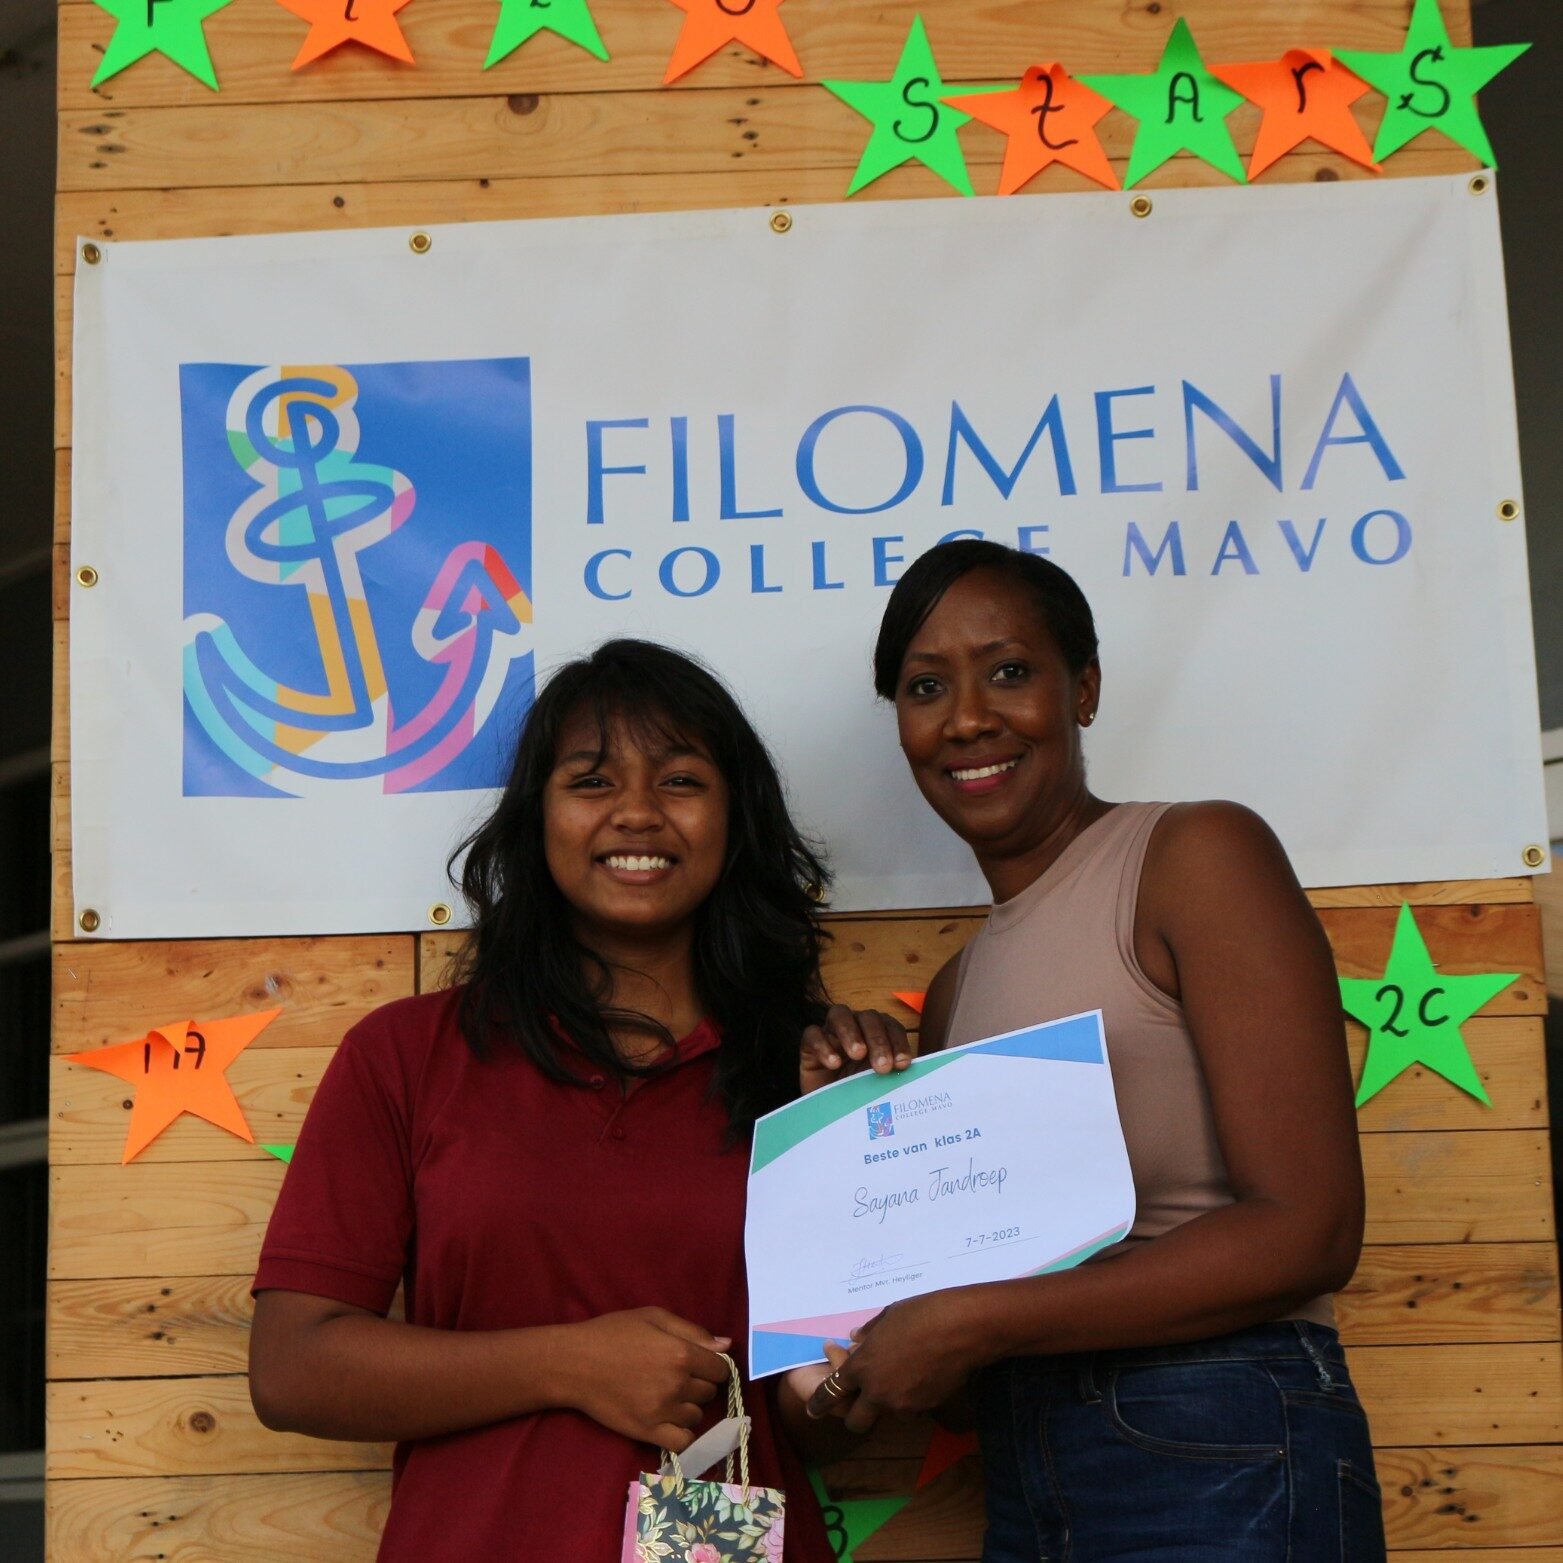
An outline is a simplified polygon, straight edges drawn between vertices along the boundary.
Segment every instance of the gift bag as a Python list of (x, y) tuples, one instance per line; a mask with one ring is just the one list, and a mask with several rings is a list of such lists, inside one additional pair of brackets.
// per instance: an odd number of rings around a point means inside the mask
[[(748, 1465), (749, 1420), (743, 1413), (739, 1374), (731, 1358), (724, 1357), (729, 1369), (728, 1416), (691, 1445), (682, 1458), (666, 1452), (659, 1472), (645, 1473), (629, 1487), (621, 1563), (782, 1563), (784, 1537), (784, 1495), (780, 1490), (750, 1485)], [(725, 1480), (705, 1480), (705, 1473), (725, 1456)]]

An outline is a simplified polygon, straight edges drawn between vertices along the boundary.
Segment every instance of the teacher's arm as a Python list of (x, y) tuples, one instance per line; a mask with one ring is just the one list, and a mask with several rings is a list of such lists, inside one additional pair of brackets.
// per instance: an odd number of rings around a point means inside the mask
[(954, 1008), (962, 951), (947, 960), (931, 982), (926, 994), (918, 1033), (918, 1051), (920, 1055), (942, 1050), (947, 1044), (950, 1020)]
[[(1162, 819), (1147, 854), (1136, 922), (1136, 952), (1147, 977), (1181, 1001), (1208, 1085), (1218, 1142), (1236, 1200), (1121, 1254), (1059, 1274), (959, 1288), (895, 1304), (867, 1326), (840, 1380), (882, 1408), (913, 1412), (938, 1404), (978, 1368), (1006, 1357), (1170, 1343), (1216, 1335), (1284, 1316), (1307, 1299), (1342, 1288), (1355, 1269), (1363, 1232), (1363, 1184), (1338, 988), (1328, 942), (1273, 833), (1257, 816), (1235, 804), (1177, 805)], [(818, 1396), (809, 1407), (817, 1415), (830, 1409)]]

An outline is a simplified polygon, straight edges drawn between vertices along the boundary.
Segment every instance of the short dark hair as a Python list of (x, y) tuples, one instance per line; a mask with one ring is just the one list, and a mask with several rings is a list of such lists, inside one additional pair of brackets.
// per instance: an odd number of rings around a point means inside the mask
[(874, 685), (879, 697), (892, 701), (908, 646), (949, 588), (968, 573), (980, 569), (991, 571), (1028, 589), (1044, 624), (1076, 677), (1098, 656), (1098, 641), (1091, 607), (1072, 575), (1045, 558), (982, 539), (958, 539), (938, 544), (917, 558), (897, 583), (884, 612), (874, 652)]
[(766, 747), (729, 691), (703, 666), (666, 646), (618, 638), (555, 672), (525, 721), (507, 784), (492, 814), (453, 855), (450, 870), (465, 851), (460, 886), (473, 911), (474, 927), (457, 969), (467, 985), (459, 1004), (463, 1034), (479, 1057), (494, 1045), (519, 1047), (547, 1077), (580, 1084), (584, 1077), (561, 1054), (561, 1032), (597, 1070), (619, 1079), (654, 1071), (624, 1063), (613, 1044), (608, 1026), (632, 1026), (671, 1044), (675, 1039), (649, 1016), (605, 1008), (610, 973), (599, 957), (575, 938), (567, 904), (548, 870), (544, 847), (543, 796), (565, 724), (583, 712), (593, 721), (603, 751), (621, 723), (637, 742), (698, 741), (721, 773), (730, 792), (726, 855), (719, 883), (697, 914), (693, 965), (699, 998), (724, 1037), (716, 1062), (715, 1086), (735, 1131), (746, 1131), (756, 1117), (796, 1096), (800, 1033), (823, 1014), (819, 961), (825, 937), (815, 914), (829, 874), (789, 817), (779, 775)]

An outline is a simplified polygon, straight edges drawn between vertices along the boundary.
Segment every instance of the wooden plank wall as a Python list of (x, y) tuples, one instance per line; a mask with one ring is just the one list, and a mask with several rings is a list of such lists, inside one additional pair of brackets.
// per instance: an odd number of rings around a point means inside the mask
[[(662, 0), (594, 0), (611, 66), (547, 34), (485, 74), (494, 0), (418, 0), (401, 13), (417, 69), (347, 51), (295, 76), (288, 68), (304, 26), (272, 0), (237, 0), (206, 24), (223, 91), (216, 96), (158, 57), (89, 89), (113, 22), (89, 0), (60, 0), (54, 984), (49, 1302), (48, 1534), (54, 1563), (351, 1563), (371, 1559), (388, 1498), (387, 1450), (268, 1433), (255, 1422), (244, 1381), (251, 1270), (284, 1168), (251, 1146), (187, 1118), (129, 1167), (119, 1166), (129, 1101), (112, 1077), (67, 1067), (58, 1055), (134, 1037), (159, 1020), (285, 1007), (230, 1073), (258, 1141), (291, 1142), (339, 1034), (370, 1006), (441, 982), (451, 943), (443, 935), (114, 944), (77, 939), (71, 923), (66, 647), (69, 595), (70, 300), (77, 237), (125, 239), (841, 200), (867, 126), (819, 86), (821, 77), (887, 77), (918, 10), (951, 83), (1013, 79), (1033, 60), (1061, 57), (1074, 71), (1151, 69), (1175, 14), (1187, 14), (1209, 60), (1263, 58), (1299, 43), (1391, 50), (1402, 39), (1410, 0), (882, 0), (790, 0), (784, 15), (809, 76), (798, 83), (733, 46), (672, 91), (659, 85), (682, 15)], [(1315, 895), (1343, 974), (1381, 971), (1400, 898), (1414, 900), (1434, 958), (1448, 971), (1509, 970), (1523, 974), (1465, 1030), (1494, 1106), (1486, 1111), (1435, 1076), (1414, 1069), (1360, 1115), (1369, 1186), (1368, 1249), (1339, 1309), (1378, 1442), (1390, 1542), (1400, 1560), (1563, 1562), (1563, 1380), (1542, 1039), (1545, 991), (1537, 914), (1528, 880), (1336, 889)], [(888, 1006), (891, 990), (919, 987), (976, 926), (969, 913), (837, 919), (829, 981), (847, 1001)], [(979, 1550), (978, 1473), (967, 1459), (934, 1482), (856, 1554), (860, 1560), (972, 1560)], [(912, 1490), (926, 1429), (892, 1429), (829, 1478), (839, 1497)], [(1463, 171), (1475, 162), (1430, 136), (1393, 160), (1385, 177)], [(1313, 151), (1287, 156), (1266, 179), (1329, 181), (1367, 176), (1344, 159)], [(916, 165), (890, 174), (859, 198), (955, 197)], [(962, 134), (978, 191), (995, 189), (1002, 142), (975, 124)], [(1207, 167), (1180, 156), (1147, 185), (1219, 183)], [(1102, 137), (1121, 174), (1133, 130), (1115, 113)], [(1443, 0), (1455, 41), (1470, 39), (1465, 0)], [(1231, 121), (1241, 151), (1251, 147), (1257, 116), (1245, 107)], [(1056, 167), (1032, 187), (1037, 195), (1083, 186)], [(1370, 133), (1380, 100), (1370, 95), (1358, 108)]]

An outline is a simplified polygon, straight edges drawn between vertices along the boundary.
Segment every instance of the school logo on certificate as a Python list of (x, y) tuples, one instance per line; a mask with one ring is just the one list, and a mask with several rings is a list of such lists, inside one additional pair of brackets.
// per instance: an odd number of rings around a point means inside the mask
[(895, 1132), (894, 1125), (894, 1106), (890, 1101), (869, 1106), (866, 1110), (869, 1140), (893, 1137)]

